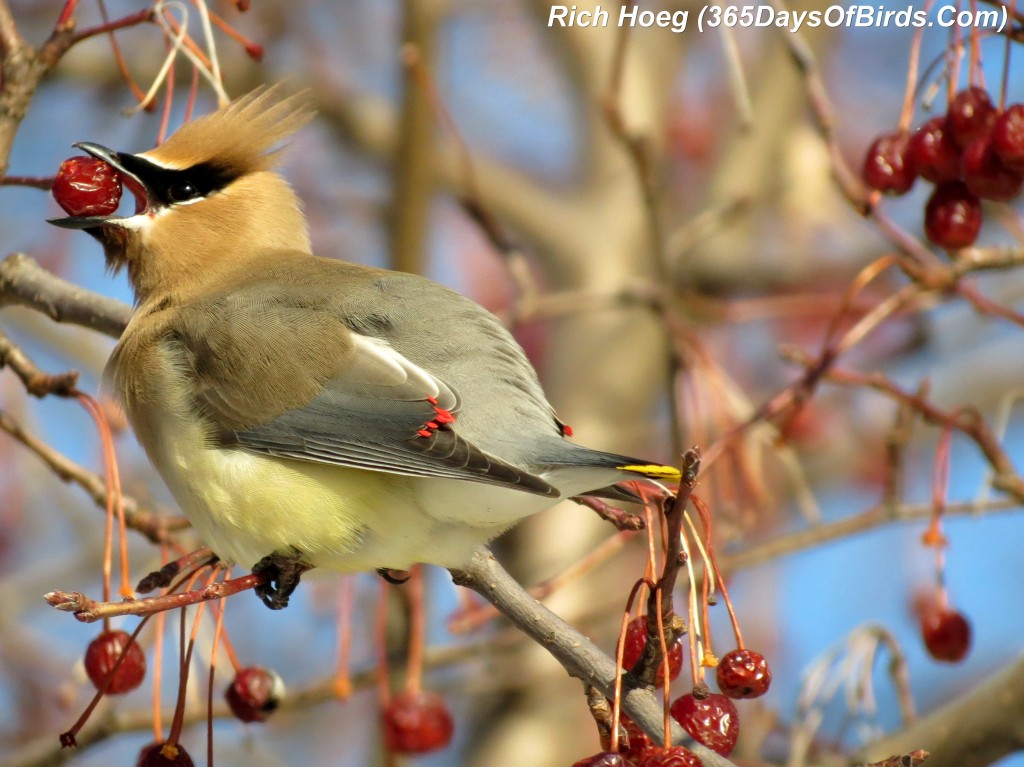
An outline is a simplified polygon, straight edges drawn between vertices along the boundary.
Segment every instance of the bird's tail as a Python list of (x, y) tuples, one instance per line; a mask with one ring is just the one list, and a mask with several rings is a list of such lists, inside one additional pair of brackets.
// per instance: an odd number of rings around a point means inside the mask
[(614, 466), (618, 470), (640, 475), (647, 478), (673, 483), (678, 483), (681, 479), (681, 474), (679, 469), (671, 466), (656, 464), (632, 463)]
[(680, 469), (674, 467), (650, 462), (640, 459), (591, 449), (562, 440), (547, 446), (553, 454), (541, 457), (541, 461), (553, 466), (578, 467), (588, 467), (618, 470), (632, 475), (669, 483), (678, 483), (681, 479)]

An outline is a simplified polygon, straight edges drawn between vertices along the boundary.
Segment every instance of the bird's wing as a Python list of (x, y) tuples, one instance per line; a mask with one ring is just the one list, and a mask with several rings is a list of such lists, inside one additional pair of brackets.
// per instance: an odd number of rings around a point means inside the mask
[(196, 409), (216, 426), (220, 439), (248, 450), (290, 458), (407, 475), (473, 480), (553, 497), (559, 492), (541, 478), (482, 451), (458, 433), (459, 398), (455, 389), (392, 348), (386, 341), (351, 331), (333, 307), (274, 288), (220, 296), (178, 312), (163, 341), (176, 353), (193, 388)]

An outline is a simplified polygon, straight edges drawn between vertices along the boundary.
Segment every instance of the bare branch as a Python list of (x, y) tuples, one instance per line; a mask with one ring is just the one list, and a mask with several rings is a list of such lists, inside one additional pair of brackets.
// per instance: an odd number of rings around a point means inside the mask
[(869, 763), (881, 761), (895, 754), (903, 754), (919, 749), (929, 752), (927, 767), (980, 767), (994, 763), (1006, 756), (1024, 749), (1024, 697), (1019, 693), (1024, 687), (1024, 658), (1020, 658), (969, 693), (956, 698), (948, 705), (919, 720), (909, 727), (873, 743), (858, 754), (858, 761)]
[(392, 173), (394, 192), (391, 202), (391, 264), (397, 270), (423, 274), (423, 258), (428, 228), (431, 201), (435, 185), (433, 156), (434, 150), (434, 105), (430, 102), (434, 94), (431, 82), (437, 26), (436, 12), (432, 10), (432, 5), (418, 0), (406, 0), (403, 4), (403, 40), (402, 57), (403, 69), (402, 100), (397, 151)]
[[(930, 503), (894, 506), (881, 504), (854, 515), (831, 523), (817, 525), (772, 539), (766, 542), (735, 553), (719, 555), (719, 564), (725, 573), (756, 567), (779, 559), (784, 556), (820, 546), (831, 541), (842, 539), (894, 523), (928, 520), (934, 513), (934, 505)], [(943, 510), (944, 516), (975, 516), (978, 512), (977, 504), (973, 501), (947, 504)], [(1019, 512), (1022, 504), (1013, 498), (996, 502), (991, 502), (984, 507), (986, 512)]]
[(75, 388), (78, 377), (77, 371), (70, 371), (59, 374), (48, 374), (43, 372), (20, 347), (14, 343), (0, 330), (0, 368), (8, 367), (20, 378), (28, 392), (37, 397), (43, 397), (53, 393), (62, 396), (71, 396)]
[[(33, 452), (64, 482), (76, 484), (85, 490), (101, 510), (105, 510), (107, 503), (107, 491), (105, 482), (102, 478), (66, 457), (26, 430), (6, 413), (0, 410), (0, 428)], [(170, 532), (188, 527), (187, 521), (182, 517), (172, 517), (140, 507), (136, 499), (122, 494), (126, 525), (146, 536), (150, 541), (157, 543), (169, 540)]]
[(58, 322), (67, 322), (96, 330), (116, 338), (120, 336), (131, 315), (131, 306), (85, 289), (62, 279), (45, 270), (33, 259), (25, 254), (15, 253), (0, 262), (0, 306), (11, 305), (22, 305), (41, 312)]

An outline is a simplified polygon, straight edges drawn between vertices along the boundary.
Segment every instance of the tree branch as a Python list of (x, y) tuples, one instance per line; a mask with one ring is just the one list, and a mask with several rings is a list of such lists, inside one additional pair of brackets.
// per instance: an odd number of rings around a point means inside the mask
[[(8, 434), (37, 455), (58, 478), (65, 482), (76, 484), (87, 492), (99, 508), (105, 510), (107, 503), (107, 490), (105, 481), (98, 475), (88, 470), (65, 456), (26, 430), (5, 412), (0, 411), (0, 429)], [(173, 517), (142, 508), (134, 498), (122, 494), (126, 525), (144, 535), (153, 543), (169, 541), (171, 532), (189, 527), (184, 517)]]
[(58, 322), (67, 322), (99, 331), (115, 338), (120, 336), (131, 315), (131, 307), (124, 303), (88, 290), (60, 278), (44, 269), (33, 259), (25, 254), (15, 253), (0, 262), (0, 307), (10, 305), (22, 305), (41, 312)]
[[(570, 675), (599, 690), (608, 698), (613, 698), (617, 670), (613, 661), (586, 637), (528, 594), (497, 562), (489, 551), (478, 550), (464, 570), (451, 570), (454, 583), (474, 590), (490, 602), (517, 627), (552, 655)], [(660, 741), (663, 725), (663, 711), (661, 703), (649, 688), (631, 687), (628, 676), (624, 681), (622, 706), (629, 716), (655, 739)], [(733, 767), (730, 761), (701, 745), (692, 743), (678, 726), (672, 723), (672, 741), (684, 744), (696, 753), (706, 767)]]
[(957, 697), (950, 703), (912, 725), (873, 743), (856, 756), (859, 761), (872, 762), (917, 749), (924, 749), (931, 754), (927, 762), (927, 767), (984, 767), (1024, 748), (1024, 658), (1020, 658), (968, 694)]

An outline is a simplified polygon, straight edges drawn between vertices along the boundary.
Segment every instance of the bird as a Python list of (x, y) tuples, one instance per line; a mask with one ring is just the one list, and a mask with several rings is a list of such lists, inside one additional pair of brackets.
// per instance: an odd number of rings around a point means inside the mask
[(183, 125), (154, 149), (130, 154), (85, 141), (73, 145), (116, 168), (136, 200), (133, 214), (70, 216), (49, 221), (60, 227), (83, 230), (101, 243), (109, 270), (125, 269), (135, 297), (134, 311), (105, 368), (104, 381), (121, 403), (134, 434), (198, 535), (219, 559), (266, 576), (256, 594), (271, 609), (284, 608), (304, 571), (314, 567), (349, 572), (402, 571), (419, 562), (457, 569), (480, 547), (520, 520), (578, 494), (619, 494), (615, 484), (631, 480), (679, 481), (676, 468), (580, 446), (549, 403), (523, 350), (496, 316), (468, 298), (424, 277), (313, 254), (300, 199), (278, 168), (282, 144), (315, 116), (308, 95), (282, 92), (281, 86), (264, 86)]

